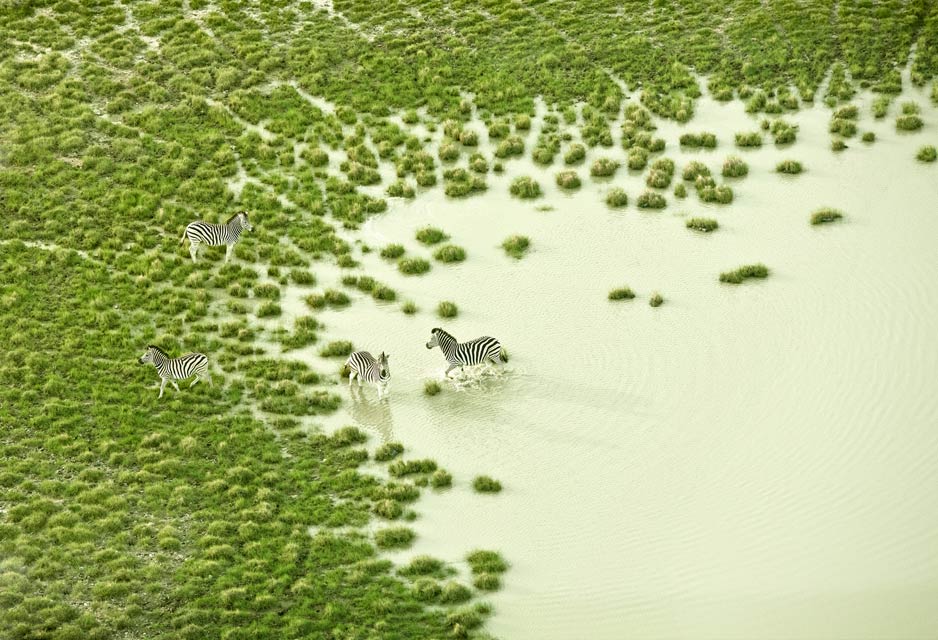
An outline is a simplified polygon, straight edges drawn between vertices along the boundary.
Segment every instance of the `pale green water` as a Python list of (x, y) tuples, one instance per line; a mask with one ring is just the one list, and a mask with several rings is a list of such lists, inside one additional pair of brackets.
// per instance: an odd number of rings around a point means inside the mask
[[(731, 181), (737, 199), (731, 206), (702, 206), (694, 192), (660, 212), (642, 212), (633, 205), (645, 179), (623, 170), (608, 184), (588, 179), (588, 163), (599, 154), (625, 158), (619, 146), (593, 152), (579, 171), (585, 187), (571, 196), (558, 191), (552, 178), (561, 165), (545, 169), (510, 160), (505, 177), (488, 176), (489, 193), (455, 202), (438, 188), (412, 202), (396, 201), (360, 234), (373, 247), (401, 241), (412, 255), (430, 255), (413, 237), (427, 223), (444, 228), (470, 255), (460, 266), (435, 265), (426, 277), (404, 277), (372, 252), (362, 269), (422, 307), (415, 317), (362, 296), (346, 311), (324, 313), (329, 338), (350, 338), (358, 347), (391, 353), (391, 400), (379, 404), (370, 388), (362, 402), (351, 399), (328, 426), (356, 422), (382, 439), (402, 440), (412, 456), (432, 456), (455, 474), (456, 487), (420, 501), (416, 546), (395, 560), (426, 552), (457, 563), (470, 547), (497, 548), (513, 563), (504, 589), (490, 598), (497, 611), (490, 630), (511, 639), (661, 637), (938, 637), (938, 400), (934, 392), (938, 370), (938, 165), (922, 165), (913, 158), (919, 145), (938, 142), (938, 113), (919, 95), (926, 125), (922, 133), (900, 136), (894, 129), (895, 105), (886, 120), (873, 123), (864, 98), (859, 129), (878, 133), (873, 146), (853, 139), (841, 155), (829, 151), (828, 110), (820, 106), (786, 118), (801, 125), (798, 143), (787, 149), (736, 150), (732, 133), (758, 128), (741, 106), (701, 100), (694, 121), (683, 127), (660, 124), (678, 173), (689, 158), (702, 156), (716, 175), (725, 156), (738, 153), (751, 165), (749, 178)], [(445, 359), (423, 347), (433, 326), (443, 326), (463, 340), (486, 334), (500, 338), (512, 355), (505, 372), (475, 387), (424, 397), (423, 380), (443, 374)], [(758, 260), (773, 269), (769, 280), (733, 287), (717, 283), (718, 272)], [(681, 130), (717, 132), (721, 146), (713, 152), (681, 153), (676, 142)], [(510, 198), (507, 185), (516, 174), (536, 175), (547, 195), (534, 204)], [(534, 249), (520, 262), (506, 257), (498, 244), (513, 232), (530, 236)], [(810, 212), (825, 204), (845, 210), (846, 221), (822, 229), (808, 225)], [(500, 496), (475, 496), (468, 485), (477, 473), (490, 473), (507, 487)], [(715, 216), (722, 228), (708, 236), (684, 229), (685, 214)], [(627, 209), (611, 211), (601, 201), (609, 186), (624, 186), (631, 197)], [(808, 171), (797, 178), (774, 174), (775, 163), (786, 158), (801, 160)], [(432, 311), (442, 298), (459, 303), (460, 317), (441, 322)], [(627, 283), (639, 296), (631, 302), (609, 303), (606, 292)], [(648, 297), (656, 289), (666, 297), (664, 307), (649, 308)], [(302, 304), (287, 299), (285, 310), (303, 313)]]

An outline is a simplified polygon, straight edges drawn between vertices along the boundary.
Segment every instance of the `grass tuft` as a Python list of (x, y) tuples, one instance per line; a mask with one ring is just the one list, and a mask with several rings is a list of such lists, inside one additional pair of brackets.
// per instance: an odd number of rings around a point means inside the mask
[(729, 177), (733, 178), (746, 176), (748, 173), (748, 167), (747, 163), (737, 156), (729, 156), (724, 162), (722, 168), (722, 175), (725, 177)]
[(707, 233), (714, 231), (719, 227), (718, 223), (715, 219), (707, 218), (698, 218), (691, 218), (686, 221), (686, 227), (690, 229)]
[(556, 182), (559, 187), (570, 190), (576, 189), (581, 186), (581, 181), (576, 171), (572, 170), (566, 170), (559, 172), (556, 176)]
[(453, 318), (458, 315), (458, 308), (456, 304), (450, 301), (441, 301), (437, 307), (437, 313), (439, 317), (444, 319)]
[(812, 225), (819, 225), (834, 222), (843, 218), (843, 214), (841, 211), (831, 208), (820, 208), (811, 215), (810, 221)]
[(398, 262), (398, 269), (402, 274), (409, 275), (420, 275), (430, 271), (430, 262), (421, 258), (401, 258)]
[(650, 306), (655, 308), (660, 306), (663, 304), (664, 300), (663, 296), (660, 293), (656, 292), (650, 297), (649, 302)]
[(629, 300), (634, 298), (635, 296), (634, 292), (628, 287), (620, 287), (610, 291), (607, 297), (609, 301)]
[(375, 543), (378, 548), (383, 549), (405, 549), (410, 547), (416, 538), (416, 534), (413, 530), (406, 527), (389, 527), (375, 531)]
[(522, 199), (531, 199), (539, 197), (542, 194), (540, 186), (533, 178), (526, 176), (519, 176), (513, 180), (510, 186), (510, 193), (513, 195)]
[(445, 232), (438, 228), (428, 226), (418, 230), (415, 235), (417, 241), (425, 245), (433, 245), (448, 240), (449, 236)]
[(935, 162), (938, 157), (938, 151), (934, 145), (927, 145), (922, 147), (917, 151), (916, 159), (922, 162)]
[(434, 252), (434, 258), (439, 261), (445, 263), (455, 263), (464, 261), (466, 258), (466, 252), (463, 248), (456, 245), (449, 244), (441, 247)]
[(476, 492), (481, 493), (497, 493), (502, 490), (502, 486), (500, 482), (486, 475), (478, 476), (473, 480), (473, 487)]
[(434, 380), (427, 380), (424, 384), (424, 391), (425, 395), (430, 396), (434, 396), (440, 393), (442, 389), (440, 384)]
[(617, 187), (612, 189), (607, 193), (605, 201), (608, 206), (616, 208), (626, 207), (628, 203), (628, 196), (625, 190)]
[(732, 271), (721, 273), (719, 277), (720, 282), (735, 284), (741, 284), (745, 279), (756, 278), (761, 279), (766, 278), (769, 274), (769, 270), (764, 264), (758, 263), (756, 264), (744, 265)]
[(334, 341), (327, 344), (320, 350), (319, 355), (323, 357), (340, 357), (350, 355), (354, 349), (353, 345), (350, 341), (346, 341)]
[(530, 246), (530, 240), (526, 236), (516, 235), (512, 235), (504, 240), (501, 246), (509, 256), (519, 259), (527, 252)]
[(803, 170), (803, 166), (799, 161), (793, 160), (786, 160), (779, 162), (776, 166), (776, 172), (786, 174), (793, 175), (800, 174)]

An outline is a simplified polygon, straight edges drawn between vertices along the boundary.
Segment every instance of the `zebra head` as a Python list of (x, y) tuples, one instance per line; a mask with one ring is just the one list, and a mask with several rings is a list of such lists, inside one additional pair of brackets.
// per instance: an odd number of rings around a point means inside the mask
[(250, 231), (253, 230), (253, 227), (249, 221), (247, 212), (242, 211), (237, 214), (242, 227), (246, 230)]
[(138, 360), (138, 364), (144, 364), (151, 363), (153, 360), (154, 350), (157, 348), (153, 345), (148, 345), (146, 350), (142, 356)]
[(390, 378), (389, 367), (388, 362), (389, 356), (383, 352), (379, 356), (377, 362), (378, 369), (379, 375), (381, 380), (386, 380)]
[(437, 328), (433, 328), (431, 332), (431, 339), (426, 344), (426, 348), (429, 350), (435, 347), (439, 346), (439, 334), (441, 329)]

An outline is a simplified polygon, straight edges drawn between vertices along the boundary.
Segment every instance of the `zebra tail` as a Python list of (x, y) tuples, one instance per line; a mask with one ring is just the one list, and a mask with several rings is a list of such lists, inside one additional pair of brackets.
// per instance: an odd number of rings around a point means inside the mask
[(188, 236), (187, 237), (188, 224), (185, 228), (179, 243), (182, 245), (184, 244)]

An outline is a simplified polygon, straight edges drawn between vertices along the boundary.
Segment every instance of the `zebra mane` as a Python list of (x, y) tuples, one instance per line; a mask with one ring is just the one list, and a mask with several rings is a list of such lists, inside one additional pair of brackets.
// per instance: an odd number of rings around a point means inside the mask
[(232, 221), (243, 213), (246, 213), (243, 211), (239, 211), (229, 218), (225, 223), (227, 225), (231, 223)]
[(453, 336), (441, 328), (437, 327), (437, 328), (432, 328), (431, 333), (444, 335), (455, 340), (454, 336)]
[(158, 352), (164, 356), (168, 358), (169, 356), (163, 349), (158, 346), (154, 345), (150, 344), (152, 345), (148, 345), (148, 349), (152, 349)]

